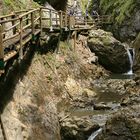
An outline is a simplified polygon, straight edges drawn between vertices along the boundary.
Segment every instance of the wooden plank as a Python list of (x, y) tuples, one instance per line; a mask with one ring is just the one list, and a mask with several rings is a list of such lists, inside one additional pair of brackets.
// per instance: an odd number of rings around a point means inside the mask
[(17, 51), (13, 51), (15, 50), (11, 51), (7, 54), (4, 56), (4, 62), (8, 61), (10, 59), (16, 55), (17, 53)]
[(19, 35), (20, 33), (19, 32), (15, 34), (8, 38), (4, 38), (3, 41), (4, 42), (12, 39)]
[(15, 32), (16, 28), (15, 30), (16, 26), (17, 26), (21, 23), (19, 22), (15, 24), (13, 22), (13, 26), (9, 27), (9, 28), (4, 30), (4, 32), (8, 32), (10, 30), (14, 29), (14, 34)]
[(11, 22), (19, 20), (19, 18), (15, 18), (13, 19), (9, 19), (1, 20), (0, 23), (1, 24), (9, 22)]
[(40, 8), (36, 8), (38, 9), (34, 9), (25, 13), (20, 15), (19, 18), (21, 18), (28, 15), (32, 13), (40, 10)]

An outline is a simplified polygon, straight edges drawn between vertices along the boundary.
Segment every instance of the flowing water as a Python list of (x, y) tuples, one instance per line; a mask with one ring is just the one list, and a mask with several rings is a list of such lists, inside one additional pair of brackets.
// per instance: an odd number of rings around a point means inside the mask
[(93, 133), (92, 134), (88, 139), (89, 140), (93, 140), (102, 132), (102, 128), (99, 129)]
[[(135, 54), (134, 49), (127, 48), (127, 52), (130, 64), (130, 70), (126, 73), (129, 75), (133, 75), (133, 68), (134, 56)], [(130, 52), (131, 51), (133, 52)], [(132, 54), (131, 55), (131, 53), (132, 53)]]

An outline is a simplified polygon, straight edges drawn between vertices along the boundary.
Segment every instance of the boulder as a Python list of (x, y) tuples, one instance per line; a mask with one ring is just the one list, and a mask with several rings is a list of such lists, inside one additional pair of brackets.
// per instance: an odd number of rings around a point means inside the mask
[(134, 106), (131, 108), (123, 109), (117, 113), (111, 118), (108, 120), (102, 132), (102, 134), (99, 134), (97, 139), (95, 140), (139, 140), (140, 138), (140, 120), (139, 116), (140, 114), (139, 112), (140, 106)]
[(106, 32), (100, 29), (96, 30), (92, 30), (89, 35), (88, 42), (88, 46), (92, 52), (93, 52), (98, 56), (98, 60), (100, 64), (106, 68), (106, 69), (111, 71), (115, 73), (123, 73), (128, 72), (130, 68), (130, 64), (127, 52), (124, 43), (123, 45), (120, 41), (116, 40), (110, 32)]
[(84, 140), (88, 139), (88, 138), (92, 133), (93, 132), (99, 129), (100, 128), (98, 124), (93, 123), (92, 120), (86, 117), (85, 118), (73, 117), (72, 117), (68, 116), (70, 117), (63, 119), (64, 120), (60, 121), (61, 131), (62, 140)]

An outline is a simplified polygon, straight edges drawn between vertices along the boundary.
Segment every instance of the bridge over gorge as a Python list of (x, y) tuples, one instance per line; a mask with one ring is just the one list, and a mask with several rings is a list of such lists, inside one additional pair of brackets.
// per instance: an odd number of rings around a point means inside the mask
[(37, 36), (39, 38), (42, 34), (42, 32), (48, 32), (46, 33), (56, 32), (54, 31), (60, 32), (61, 30), (65, 31), (69, 31), (86, 30), (91, 29), (94, 27), (92, 25), (96, 23), (99, 24), (108, 24), (109, 22), (109, 16), (96, 17), (96, 20), (90, 20), (83, 17), (74, 16), (62, 11), (57, 11), (43, 7), (41, 7), (42, 8), (28, 10), (18, 11), (8, 15), (1, 16), (0, 19), (0, 75), (3, 73), (7, 62), (15, 56), (19, 56), (15, 58), (17, 59), (22, 60), (24, 56), (24, 49), (27, 43), (36, 41)]

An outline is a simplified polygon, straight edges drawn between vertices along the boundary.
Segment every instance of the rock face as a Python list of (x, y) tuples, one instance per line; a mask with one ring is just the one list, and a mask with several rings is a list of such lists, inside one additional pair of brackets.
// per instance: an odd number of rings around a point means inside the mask
[(99, 129), (99, 125), (95, 124), (88, 118), (80, 118), (74, 117), (70, 117), (68, 118), (67, 118), (61, 122), (61, 130), (62, 140), (84, 140), (88, 139), (89, 135), (93, 134), (91, 133)]
[(140, 10), (139, 5), (140, 7), (140, 1), (138, 0), (122, 0), (124, 1), (118, 0), (110, 0), (112, 1), (106, 0), (92, 0), (91, 9), (92, 10), (94, 9), (100, 13), (100, 15), (111, 15), (113, 24), (112, 25), (107, 27), (108, 30), (112, 32), (115, 36), (116, 37), (120, 40), (126, 41), (127, 39), (131, 39), (133, 40), (137, 35), (137, 34), (140, 30)]
[(120, 112), (119, 112), (113, 117), (109, 120), (107, 122), (101, 136), (98, 137), (97, 140), (129, 140), (127, 139), (132, 140), (136, 139), (139, 140), (140, 138), (140, 121), (139, 117), (140, 113), (138, 113), (140, 108), (139, 106), (134, 106), (136, 107), (132, 107), (132, 109), (128, 108), (130, 109), (123, 110)]
[(97, 55), (99, 60), (98, 60), (100, 64), (106, 68), (106, 69), (111, 71), (115, 73), (123, 73), (127, 72), (130, 68), (130, 63), (128, 57), (127, 52), (124, 45), (120, 42), (114, 38), (112, 34), (99, 29), (100, 30), (94, 30), (90, 32), (88, 42), (88, 46), (91, 50), (93, 52)]
[(135, 58), (134, 65), (134, 69), (139, 70), (140, 68), (140, 32), (133, 44), (133, 46), (135, 50)]

